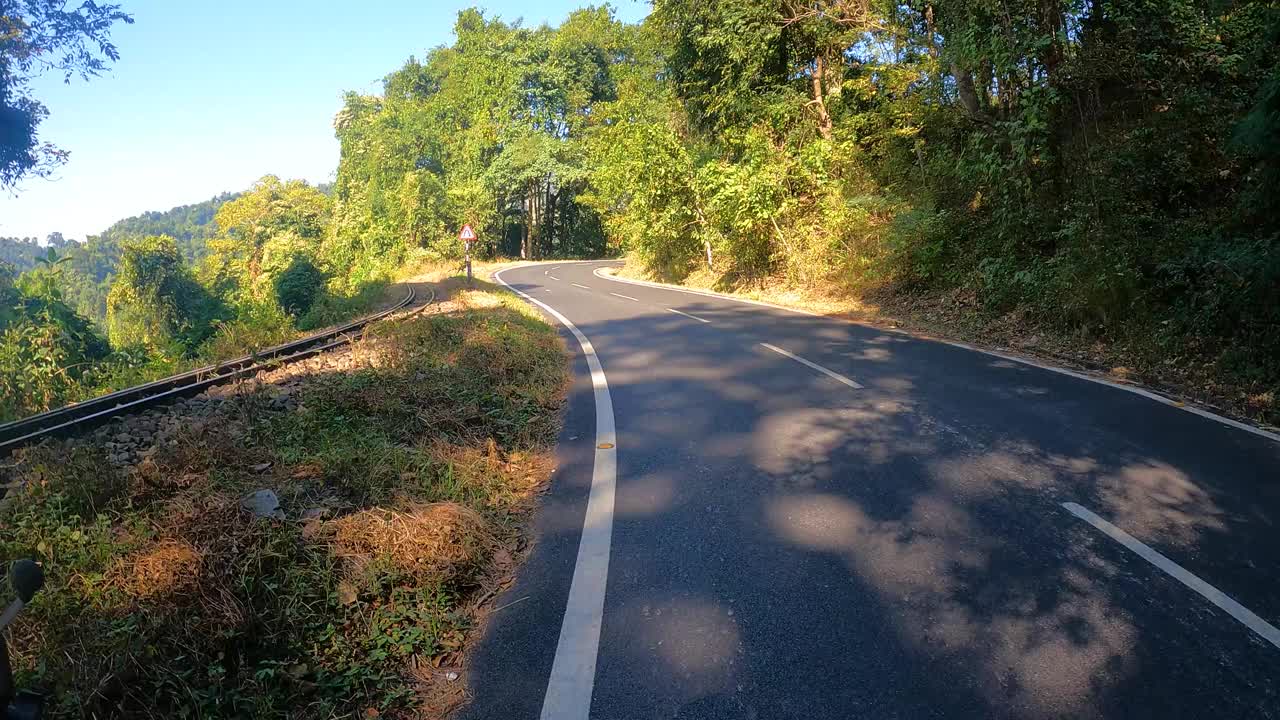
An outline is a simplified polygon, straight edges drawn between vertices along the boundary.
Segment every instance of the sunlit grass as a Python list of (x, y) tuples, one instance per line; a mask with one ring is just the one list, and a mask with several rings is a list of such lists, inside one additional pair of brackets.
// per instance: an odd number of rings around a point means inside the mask
[[(374, 709), (386, 714), (415, 707), (438, 666), (455, 662), (471, 627), (474, 604), (499, 582), (523, 548), (519, 527), (551, 469), (548, 450), (556, 435), (567, 378), (566, 356), (556, 333), (508, 293), (481, 289), (456, 293), (432, 313), (378, 324), (352, 350), (353, 366), (300, 378), (296, 411), (272, 409), (265, 389), (242, 393), (216, 422), (189, 423), (175, 443), (124, 473), (105, 466), (99, 449), (82, 445), (69, 452), (54, 444), (29, 450), (12, 472), (23, 487), (0, 507), (0, 561), (32, 556), (45, 564), (47, 588), (13, 628), (11, 648), (21, 684), (52, 688), (54, 717), (121, 714), (134, 717), (349, 717)], [(272, 489), (280, 498), (285, 520), (256, 519), (240, 508), (240, 498), (257, 489)]]

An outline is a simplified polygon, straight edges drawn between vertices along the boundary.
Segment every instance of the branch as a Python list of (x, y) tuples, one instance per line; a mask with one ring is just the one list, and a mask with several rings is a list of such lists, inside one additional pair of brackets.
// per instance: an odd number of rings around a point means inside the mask
[(788, 0), (784, 4), (785, 15), (781, 23), (786, 26), (814, 19), (822, 19), (843, 27), (884, 29), (883, 24), (872, 19), (869, 0), (813, 0), (806, 2), (799, 0)]

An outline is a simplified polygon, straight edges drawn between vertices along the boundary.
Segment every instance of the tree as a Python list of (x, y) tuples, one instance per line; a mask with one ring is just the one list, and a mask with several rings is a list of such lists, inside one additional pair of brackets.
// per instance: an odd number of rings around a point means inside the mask
[(80, 380), (92, 364), (105, 358), (110, 350), (105, 340), (97, 334), (89, 320), (78, 314), (64, 302), (59, 290), (57, 277), (65, 260), (50, 248), (38, 267), (15, 279), (11, 267), (0, 263), (0, 419), (10, 420), (57, 406), (71, 398)]
[(109, 63), (120, 58), (109, 38), (110, 29), (117, 22), (132, 23), (133, 19), (114, 4), (100, 5), (88, 1), (71, 10), (62, 0), (0, 0), (0, 189), (13, 187), (25, 175), (45, 176), (68, 158), (67, 152), (39, 139), (39, 126), (48, 115), (48, 109), (30, 94), (29, 83), (37, 75), (49, 71), (62, 73), (67, 83), (74, 75), (86, 80), (102, 72)]
[(162, 354), (174, 352), (190, 353), (213, 332), (215, 322), (221, 318), (222, 308), (196, 280), (184, 263), (173, 239), (165, 236), (151, 236), (123, 242), (119, 268), (107, 300), (107, 323), (111, 341), (117, 348), (140, 346)]
[[(223, 236), (209, 241), (210, 253), (203, 272), (208, 283), (224, 293), (253, 296), (263, 294), (260, 281), (268, 281), (270, 272), (282, 270), (290, 264), (292, 254), (313, 255), (319, 248), (328, 226), (331, 203), (326, 195), (302, 180), (283, 181), (271, 174), (257, 181), (250, 190), (220, 206), (214, 218)], [(274, 264), (266, 257), (272, 245), (276, 246)]]
[(349, 94), (334, 124), (342, 149), (335, 194), (335, 227), (323, 256), (330, 269), (356, 268), (357, 276), (384, 272), (417, 248), (441, 257), (460, 253), (455, 233), (464, 222), (475, 226), (485, 250), (517, 253), (530, 257), (604, 252), (606, 245), (600, 218), (592, 206), (580, 201), (590, 171), (585, 144), (587, 129), (596, 121), (595, 108), (618, 95), (613, 70), (631, 59), (634, 35), (615, 20), (608, 7), (577, 10), (559, 27), (525, 28), (469, 9), (458, 14), (454, 45), (435, 49), (422, 61), (413, 58), (386, 79), (382, 97)]

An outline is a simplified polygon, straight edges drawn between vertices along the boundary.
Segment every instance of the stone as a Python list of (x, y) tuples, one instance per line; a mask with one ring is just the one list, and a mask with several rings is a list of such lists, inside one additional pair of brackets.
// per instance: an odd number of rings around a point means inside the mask
[(267, 489), (260, 489), (244, 497), (241, 502), (242, 508), (252, 513), (257, 517), (281, 520), (285, 519), (284, 513), (280, 506), (279, 500), (274, 491)]

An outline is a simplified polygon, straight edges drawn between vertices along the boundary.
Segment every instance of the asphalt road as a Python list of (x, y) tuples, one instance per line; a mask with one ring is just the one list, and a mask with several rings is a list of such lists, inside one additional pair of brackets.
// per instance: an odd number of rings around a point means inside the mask
[(593, 264), (534, 265), (503, 272), (502, 280), (562, 315), (587, 339), (607, 385), (617, 448), (598, 449), (600, 381), (570, 330), (564, 335), (578, 355), (558, 471), (536, 521), (536, 548), (486, 626), (465, 678), (473, 699), (463, 718), (731, 719), (964, 718), (1279, 718), (1280, 703), (1280, 442), (1122, 390), (978, 352), (830, 319), (598, 277)]

